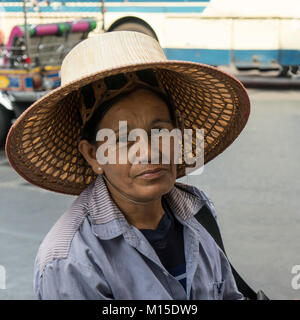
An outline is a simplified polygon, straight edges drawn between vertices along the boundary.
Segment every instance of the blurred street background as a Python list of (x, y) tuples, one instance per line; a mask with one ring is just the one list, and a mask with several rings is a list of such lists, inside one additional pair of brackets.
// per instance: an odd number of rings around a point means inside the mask
[[(251, 112), (247, 125), (235, 142), (215, 159), (206, 165), (201, 175), (179, 180), (194, 185), (206, 192), (216, 208), (226, 250), (231, 262), (248, 283), (256, 290), (262, 289), (271, 299), (300, 299), (300, 276), (298, 280), (299, 289), (292, 285), (296, 275), (292, 273), (293, 266), (300, 266), (300, 212), (299, 208), (300, 176), (300, 0), (270, 1), (252, 0), (247, 2), (238, 0), (182, 0), (162, 1), (131, 0), (127, 1), (99, 0), (0, 0), (0, 244), (0, 299), (35, 299), (33, 291), (33, 266), (39, 245), (52, 226), (74, 201), (74, 197), (47, 191), (29, 184), (12, 169), (6, 158), (3, 148), (8, 130), (14, 121), (33, 103), (45, 94), (61, 85), (61, 63), (71, 49), (86, 39), (106, 32), (123, 31), (141, 32), (157, 40), (168, 60), (183, 60), (211, 65), (236, 76), (247, 87), (251, 101)], [(3, 270), (6, 270), (6, 289), (3, 283)], [(112, 48), (100, 48), (111, 58), (109, 53)]]
[[(215, 159), (205, 166), (204, 171), (200, 176), (191, 176), (188, 180), (184, 178), (179, 180), (195, 185), (206, 192), (215, 205), (226, 249), (231, 262), (248, 283), (256, 290), (261, 289), (272, 299), (300, 299), (300, 291), (292, 288), (291, 281), (294, 276), (291, 271), (293, 266), (300, 264), (299, 256), (300, 248), (299, 234), (300, 228), (300, 213), (299, 209), (300, 179), (299, 167), (300, 153), (299, 143), (300, 131), (300, 90), (262, 89), (248, 89), (252, 105), (249, 121), (241, 134), (233, 144)], [(0, 264), (6, 268), (6, 289), (0, 289), (0, 299), (35, 299), (32, 283), (33, 279), (33, 263), (40, 243), (52, 226), (76, 198), (44, 190), (29, 184), (12, 169), (6, 159), (4, 150), (0, 151)]]

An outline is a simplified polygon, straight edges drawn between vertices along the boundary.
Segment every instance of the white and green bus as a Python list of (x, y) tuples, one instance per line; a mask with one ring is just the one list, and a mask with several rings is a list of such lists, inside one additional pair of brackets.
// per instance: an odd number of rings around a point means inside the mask
[[(92, 33), (107, 32), (115, 30), (132, 30), (142, 32), (154, 37), (159, 41), (169, 59), (184, 60), (205, 63), (216, 66), (226, 66), (233, 65), (238, 68), (249, 68), (268, 69), (292, 66), (296, 70), (300, 64), (300, 0), (200, 0), (167, 0), (163, 1), (153, 0), (129, 0), (125, 1), (115, 0), (74, 0), (52, 1), (27, 0), (28, 22), (34, 24), (72, 20), (87, 17), (97, 19), (97, 29)], [(7, 36), (14, 25), (23, 23), (23, 2), (18, 0), (0, 0), (0, 27)]]

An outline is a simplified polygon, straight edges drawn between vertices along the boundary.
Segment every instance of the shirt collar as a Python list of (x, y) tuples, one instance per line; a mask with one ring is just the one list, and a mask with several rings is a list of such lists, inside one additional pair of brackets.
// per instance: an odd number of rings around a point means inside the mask
[[(118, 236), (123, 233), (131, 227), (124, 215), (111, 197), (102, 175), (98, 175), (94, 182), (85, 189), (82, 193), (88, 193), (86, 207), (90, 219), (91, 219), (94, 230), (101, 239), (110, 239)], [(178, 182), (176, 182), (172, 188), (164, 197), (169, 207), (175, 215), (184, 221), (194, 216), (201, 208), (205, 204), (206, 200), (196, 187)]]

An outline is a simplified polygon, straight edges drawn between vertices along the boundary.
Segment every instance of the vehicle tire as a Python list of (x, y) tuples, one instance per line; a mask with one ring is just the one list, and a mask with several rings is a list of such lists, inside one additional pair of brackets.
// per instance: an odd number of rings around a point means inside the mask
[(157, 40), (157, 38), (153, 31), (148, 27), (142, 24), (143, 23), (133, 22), (125, 22), (118, 25), (109, 31), (134, 31), (146, 34), (152, 37)]
[(11, 125), (11, 122), (13, 118), (13, 113), (2, 106), (0, 104), (0, 148), (2, 148), (4, 147), (7, 134)]
[(281, 68), (277, 76), (278, 77), (288, 77), (289, 72), (290, 68), (290, 66), (281, 66)]
[(297, 74), (299, 70), (299, 66), (291, 66), (291, 73), (295, 75), (297, 75)]

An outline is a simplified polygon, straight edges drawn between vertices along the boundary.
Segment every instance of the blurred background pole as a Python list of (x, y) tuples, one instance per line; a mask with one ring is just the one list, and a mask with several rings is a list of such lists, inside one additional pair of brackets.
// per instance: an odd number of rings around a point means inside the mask
[(29, 57), (29, 32), (27, 22), (27, 8), (26, 4), (27, 0), (23, 0), (23, 5), (24, 21), (24, 32), (25, 48), (27, 57)]
[(105, 4), (104, 0), (101, 0), (102, 6), (102, 29), (104, 33), (105, 31), (105, 25), (104, 21), (105, 9)]

